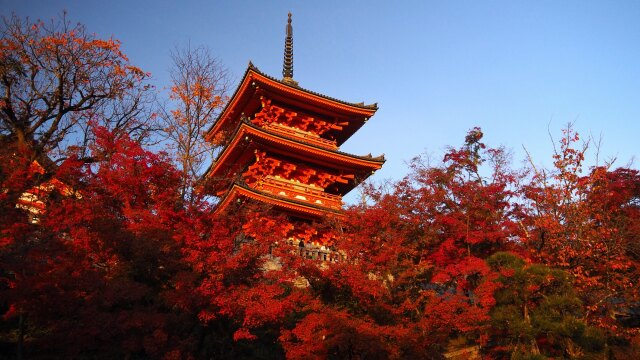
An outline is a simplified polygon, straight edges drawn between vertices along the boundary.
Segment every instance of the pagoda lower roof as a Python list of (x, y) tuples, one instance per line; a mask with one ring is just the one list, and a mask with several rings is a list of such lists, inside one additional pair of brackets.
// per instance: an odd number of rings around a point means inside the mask
[[(247, 120), (243, 120), (238, 125), (227, 145), (205, 173), (204, 178), (211, 178), (221, 174), (226, 169), (242, 164), (243, 162), (237, 160), (244, 156), (253, 156), (253, 152), (240, 145), (248, 140), (255, 141), (273, 151), (279, 152), (283, 155), (319, 165), (326, 168), (352, 171), (366, 178), (374, 171), (380, 169), (385, 162), (384, 155), (374, 157), (370, 155), (364, 156), (355, 155), (335, 150), (326, 149), (300, 140), (267, 130), (254, 124)], [(345, 190), (345, 194), (358, 184), (353, 184)]]
[[(239, 119), (250, 102), (258, 88), (268, 96), (283, 103), (314, 113), (324, 114), (331, 118), (340, 118), (348, 123), (341, 131), (335, 134), (338, 145), (342, 144), (365, 123), (367, 119), (374, 115), (378, 108), (376, 104), (352, 103), (340, 100), (303, 88), (291, 83), (282, 81), (263, 73), (250, 62), (248, 67), (238, 87), (215, 122), (207, 132), (207, 138), (211, 139), (217, 133), (229, 125), (228, 123)], [(251, 109), (246, 115), (250, 116), (255, 109)]]
[(275, 195), (251, 188), (244, 184), (234, 182), (226, 192), (216, 207), (215, 212), (222, 212), (235, 200), (242, 197), (250, 199), (273, 206), (281, 210), (304, 218), (313, 219), (317, 219), (329, 215), (329, 216), (342, 217), (342, 211), (314, 204), (285, 197)]

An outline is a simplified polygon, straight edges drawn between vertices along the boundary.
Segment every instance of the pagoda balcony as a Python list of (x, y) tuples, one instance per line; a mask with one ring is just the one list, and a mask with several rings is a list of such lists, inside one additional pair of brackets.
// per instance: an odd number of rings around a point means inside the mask
[(342, 208), (342, 197), (338, 195), (330, 194), (305, 184), (300, 184), (287, 180), (270, 177), (262, 179), (255, 183), (252, 187), (258, 190), (278, 196), (285, 197), (291, 199), (305, 202), (327, 208), (339, 210)]
[(337, 251), (324, 248), (324, 247), (311, 244), (306, 244), (298, 247), (298, 255), (305, 258), (309, 259), (316, 260), (323, 262), (338, 262), (344, 260), (344, 256)]
[(275, 133), (290, 137), (301, 139), (303, 141), (313, 145), (332, 150), (338, 150), (337, 142), (334, 140), (330, 140), (323, 138), (316, 134), (310, 132), (304, 131), (281, 124), (277, 123), (271, 123), (264, 126), (264, 129), (268, 130)]

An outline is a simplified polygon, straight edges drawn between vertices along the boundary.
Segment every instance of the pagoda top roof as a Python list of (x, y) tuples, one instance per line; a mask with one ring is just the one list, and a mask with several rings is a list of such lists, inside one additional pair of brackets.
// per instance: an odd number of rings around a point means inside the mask
[(269, 79), (291, 87), (299, 90), (331, 101), (358, 108), (370, 110), (377, 111), (378, 109), (377, 103), (369, 104), (364, 104), (364, 102), (354, 103), (345, 101), (332, 97), (310, 90), (301, 87), (295, 82), (293, 83), (289, 81), (283, 80), (279, 80), (261, 71), (250, 61), (245, 75), (251, 70)]
[[(243, 110), (241, 104), (246, 103), (248, 97), (253, 96), (254, 91), (247, 91), (249, 87), (260, 87), (270, 92), (277, 93), (290, 97), (303, 99), (305, 104), (314, 107), (331, 109), (335, 113), (342, 114), (342, 116), (359, 120), (360, 125), (355, 127), (352, 131), (354, 132), (370, 117), (378, 110), (377, 103), (365, 105), (364, 103), (353, 103), (341, 100), (300, 87), (296, 82), (285, 79), (279, 80), (260, 71), (256, 66), (249, 62), (248, 66), (239, 85), (218, 117), (207, 133), (209, 137), (218, 132), (231, 117), (238, 117), (242, 114), (235, 112)], [(239, 105), (241, 109), (236, 109)]]

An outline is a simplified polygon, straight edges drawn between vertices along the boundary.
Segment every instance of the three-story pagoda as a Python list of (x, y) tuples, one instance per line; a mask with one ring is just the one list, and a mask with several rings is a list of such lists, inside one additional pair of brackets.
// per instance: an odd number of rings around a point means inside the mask
[(291, 15), (290, 13), (286, 30), (283, 79), (279, 80), (262, 73), (250, 63), (237, 89), (207, 135), (207, 140), (223, 149), (205, 174), (209, 189), (220, 198), (216, 211), (225, 211), (231, 203), (249, 199), (273, 206), (275, 210), (286, 214), (293, 222), (315, 220), (328, 216), (341, 216), (342, 197), (383, 165), (385, 157), (359, 156), (341, 152), (338, 148), (357, 131), (377, 110), (377, 105), (354, 104), (339, 100), (301, 88), (293, 78), (293, 59)]

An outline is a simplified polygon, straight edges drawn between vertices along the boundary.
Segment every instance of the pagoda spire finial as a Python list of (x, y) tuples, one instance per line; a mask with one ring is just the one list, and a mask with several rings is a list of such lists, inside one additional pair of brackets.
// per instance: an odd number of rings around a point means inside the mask
[(284, 54), (283, 71), (283, 82), (295, 85), (298, 83), (293, 80), (293, 41), (292, 16), (291, 11), (288, 14), (288, 22), (286, 28), (286, 33)]

